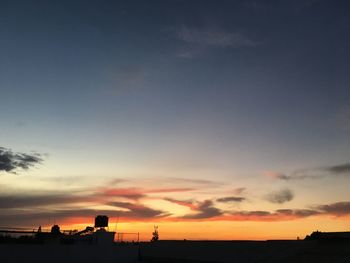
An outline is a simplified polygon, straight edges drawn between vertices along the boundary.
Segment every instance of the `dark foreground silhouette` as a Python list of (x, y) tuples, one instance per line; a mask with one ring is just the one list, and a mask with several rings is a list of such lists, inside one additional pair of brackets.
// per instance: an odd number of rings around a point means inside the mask
[(306, 262), (316, 262), (320, 263), (337, 262), (350, 262), (350, 242), (338, 241), (340, 242), (325, 242), (317, 240), (302, 240), (298, 241), (164, 241), (150, 242), (135, 244), (115, 244), (111, 246), (87, 245), (29, 244), (0, 244), (1, 263), (15, 262), (42, 263), (46, 262), (57, 263), (83, 262), (88, 263), (92, 262), (111, 263), (123, 262), (168, 263), (198, 263), (202, 262), (211, 263), (237, 262), (238, 263), (269, 263), (282, 262), (284, 263), (295, 262), (301, 263)]
[(125, 263), (134, 262), (157, 263), (227, 263), (231, 262), (244, 263), (265, 263), (314, 262), (323, 263), (334, 262), (338, 263), (345, 262), (350, 263), (350, 232), (313, 232), (303, 240), (244, 241), (159, 241), (158, 227), (155, 226), (151, 242), (138, 242), (138, 234), (136, 243), (114, 242), (116, 232), (110, 232), (106, 230), (108, 226), (108, 217), (99, 215), (95, 219), (94, 227), (90, 226), (81, 231), (61, 231), (59, 225), (53, 225), (50, 232), (45, 232), (39, 227), (37, 231), (12, 230), (0, 230), (0, 263), (16, 262), (39, 263), (67, 263), (74, 262)]

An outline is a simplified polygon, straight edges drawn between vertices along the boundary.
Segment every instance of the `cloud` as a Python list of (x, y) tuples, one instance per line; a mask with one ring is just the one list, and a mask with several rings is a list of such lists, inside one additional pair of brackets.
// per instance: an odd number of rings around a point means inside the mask
[[(350, 215), (350, 202), (340, 202), (326, 205), (321, 205), (317, 206), (312, 209), (278, 209), (274, 211), (255, 210), (249, 211), (220, 211), (212, 211), (212, 217), (206, 217), (200, 213), (193, 215), (187, 215), (181, 219), (202, 219), (207, 218), (211, 220), (215, 220), (234, 221), (262, 221), (260, 222), (269, 221), (286, 221), (300, 219), (309, 217), (314, 216), (326, 216), (330, 215), (339, 216), (346, 216)], [(207, 206), (212, 207), (212, 203), (208, 202)]]
[(32, 154), (20, 153), (16, 153), (9, 149), (2, 147), (0, 147), (0, 171), (9, 172), (13, 173), (18, 169), (28, 170), (30, 168), (36, 165), (36, 164), (40, 164), (42, 161), (41, 155), (37, 153)]
[(318, 173), (319, 174), (315, 174), (315, 171), (311, 169), (308, 170), (306, 169), (302, 170), (299, 170), (294, 172), (289, 175), (279, 172), (274, 171), (270, 171), (264, 172), (264, 176), (268, 177), (272, 179), (288, 181), (291, 180), (298, 180), (311, 179), (315, 179), (322, 176)]
[(209, 187), (222, 185), (222, 183), (214, 181), (202, 179), (198, 179), (182, 178), (170, 177), (166, 177), (161, 179), (167, 181), (165, 182), (175, 183), (179, 183), (189, 185), (199, 186), (197, 185), (203, 186), (207, 186)]
[(350, 216), (350, 202), (341, 202), (325, 205), (320, 205), (312, 209), (280, 209), (273, 211), (256, 210), (248, 211), (222, 211), (214, 207), (212, 201), (206, 200), (197, 207), (197, 214), (189, 214), (182, 217), (172, 217), (171, 214), (165, 211), (150, 208), (141, 204), (126, 202), (110, 202), (105, 204), (113, 206), (118, 210), (113, 209), (107, 210), (67, 208), (65, 209), (58, 209), (50, 211), (37, 209), (32, 212), (12, 209), (6, 212), (0, 210), (0, 221), (2, 225), (13, 225), (30, 226), (47, 224), (49, 218), (53, 219), (60, 224), (72, 224), (92, 222), (94, 217), (99, 214), (105, 214), (112, 218), (118, 217), (126, 221), (160, 221), (158, 220), (173, 222), (201, 219), (211, 221), (246, 221), (269, 222), (287, 221), (294, 220), (316, 216), (326, 216), (330, 215), (339, 216)]
[(316, 208), (320, 210), (324, 213), (332, 215), (339, 216), (349, 215), (350, 213), (350, 202), (337, 202), (335, 203), (334, 203), (326, 205), (320, 205), (316, 207)]
[(188, 192), (196, 190), (195, 188), (184, 187), (181, 187), (177, 188), (163, 188), (153, 189), (145, 190), (145, 192), (150, 193), (163, 193), (180, 192)]
[(183, 218), (192, 219), (209, 218), (218, 216), (223, 214), (223, 211), (222, 211), (215, 207), (214, 206), (213, 202), (210, 200), (206, 200), (202, 202), (191, 200), (179, 200), (171, 198), (164, 198), (164, 200), (186, 207), (190, 208), (193, 211), (198, 212), (195, 214), (189, 214), (184, 216)]
[(103, 214), (110, 216), (110, 222), (113, 222), (112, 218), (119, 218), (125, 221), (143, 221), (156, 220), (168, 215), (170, 215), (159, 210), (155, 210), (145, 207), (130, 207), (129, 211), (106, 209), (102, 210), (98, 209), (83, 209), (71, 208), (51, 210), (37, 210), (29, 212), (25, 212), (21, 210), (11, 211), (13, 213), (2, 214), (0, 221), (1, 225), (18, 226), (25, 226), (30, 227), (42, 225), (46, 225), (49, 221), (49, 219), (54, 219), (57, 224), (71, 224), (92, 223), (96, 215)]
[(147, 194), (167, 193), (180, 192), (187, 192), (195, 190), (194, 188), (183, 187), (173, 188), (161, 188), (147, 189), (131, 187), (129, 188), (105, 188), (101, 190), (100, 191), (101, 195), (106, 196), (110, 196), (121, 197), (129, 199), (136, 200), (143, 198), (147, 196)]
[(288, 180), (290, 179), (289, 176), (286, 175), (282, 173), (274, 171), (266, 171), (265, 173), (264, 171), (264, 176), (274, 179)]
[(109, 205), (126, 209), (130, 210), (128, 211), (120, 211), (119, 210), (118, 215), (122, 217), (133, 218), (150, 218), (165, 217), (170, 215), (170, 213), (167, 213), (161, 210), (153, 209), (137, 203), (123, 202), (109, 202), (108, 205)]
[(258, 221), (271, 216), (271, 213), (267, 211), (232, 211), (228, 217), (229, 218), (234, 221), (252, 220), (256, 220)]
[(92, 223), (95, 216), (99, 214), (103, 214), (112, 215), (111, 211), (105, 210), (101, 211), (90, 209), (66, 209), (62, 210), (55, 210), (51, 211), (43, 210), (28, 211), (16, 210), (12, 210), (11, 213), (1, 214), (1, 221), (0, 221), (3, 226), (12, 226), (31, 227), (42, 225), (46, 225), (47, 223), (51, 223), (49, 219), (54, 219), (55, 223), (61, 224), (68, 223), (79, 223), (82, 221), (88, 221), (86, 220), (81, 220), (81, 218), (90, 218), (90, 222)]
[[(121, 210), (113, 210), (112, 214), (118, 213), (119, 217), (132, 218), (147, 218), (168, 216), (170, 214), (163, 211), (149, 208), (141, 204), (137, 203), (126, 202), (108, 201), (108, 198), (100, 198), (99, 196), (91, 195), (81, 196), (66, 194), (56, 194), (46, 195), (42, 195), (14, 195), (10, 196), (8, 195), (0, 196), (0, 209), (2, 209), (2, 213), (11, 211), (27, 209), (27, 210), (40, 211), (43, 207), (52, 205), (59, 206), (63, 206), (70, 210), (69, 207), (78, 203), (84, 202), (82, 203), (90, 202), (104, 205), (108, 205), (125, 209), (129, 211)], [(57, 214), (62, 215), (60, 210), (53, 209), (52, 213), (56, 216)], [(76, 208), (72, 210), (80, 215)], [(88, 211), (85, 209), (80, 209), (83, 211)]]
[[(34, 196), (0, 197), (0, 225), (16, 225), (29, 226), (46, 224), (50, 218), (61, 224), (64, 223), (86, 223), (89, 217), (92, 222), (94, 217), (99, 214), (105, 214), (111, 217), (118, 217), (126, 221), (138, 221), (155, 220), (170, 216), (170, 213), (160, 210), (150, 208), (142, 204), (127, 202), (106, 202), (106, 200), (95, 200), (93, 195), (84, 197), (56, 195), (46, 196)], [(77, 209), (76, 202), (97, 201), (101, 204), (112, 206), (119, 209), (94, 209), (81, 207)], [(56, 209), (45, 207), (44, 206), (48, 205), (62, 206), (63, 208)]]
[(188, 44), (193, 44), (205, 46), (220, 47), (238, 48), (243, 47), (253, 47), (259, 45), (259, 43), (245, 36), (238, 32), (228, 32), (222, 29), (216, 28), (203, 28), (182, 26), (176, 30), (176, 34), (177, 38)]
[(103, 189), (102, 188), (101, 195), (105, 196), (114, 197), (120, 197), (129, 199), (133, 200), (137, 200), (146, 196), (144, 192), (142, 192), (142, 190), (138, 188), (105, 188), (107, 189)]
[(294, 195), (292, 191), (288, 189), (282, 189), (282, 190), (274, 192), (271, 193), (266, 196), (266, 200), (267, 200), (272, 203), (282, 204), (283, 203), (290, 201), (294, 198)]
[(128, 182), (128, 180), (123, 178), (124, 179), (118, 178), (113, 178), (115, 179), (111, 179), (109, 182), (109, 185), (115, 185), (123, 183)]
[(236, 202), (242, 202), (246, 199), (243, 197), (229, 196), (231, 197), (225, 197), (216, 199), (216, 201), (225, 203)]
[(350, 202), (338, 202), (325, 205), (318, 205), (311, 209), (278, 209), (273, 212), (265, 211), (233, 211), (225, 218), (236, 221), (246, 220), (259, 221), (278, 221), (291, 220), (309, 217), (312, 216), (324, 216), (331, 215), (340, 217), (341, 216), (350, 216)]
[[(53, 218), (60, 223), (85, 223), (99, 214), (105, 214), (111, 217), (119, 217), (126, 221), (155, 221), (159, 220), (166, 221), (190, 221), (200, 219), (211, 221), (216, 221), (220, 220), (229, 221), (284, 221), (293, 220), (315, 216), (331, 216), (344, 217), (350, 215), (350, 202), (338, 202), (329, 204), (312, 206), (310, 209), (278, 209), (274, 211), (255, 210), (249, 211), (242, 210), (234, 211), (224, 211), (215, 207), (212, 200), (199, 201), (189, 200), (178, 200), (169, 198), (165, 198), (164, 200), (188, 207), (193, 211), (193, 213), (178, 217), (172, 216), (171, 212), (158, 209), (151, 208), (139, 202), (124, 202), (101, 198), (91, 195), (81, 196), (73, 195), (54, 194), (50, 195), (39, 195), (31, 196), (27, 195), (9, 196), (0, 196), (0, 222), (4, 225), (9, 224), (13, 225), (20, 224), (24, 226), (42, 224), (46, 224), (48, 219)], [(84, 207), (77, 208), (78, 202), (90, 202), (114, 207), (114, 209), (88, 209)]]
[(297, 219), (304, 218), (320, 214), (320, 212), (316, 210), (306, 209), (280, 209), (273, 212), (265, 211), (234, 211), (227, 215), (227, 219), (234, 221), (282, 221), (293, 220)]
[(210, 200), (205, 200), (196, 207), (197, 214), (189, 214), (182, 217), (182, 218), (187, 219), (205, 219), (215, 217), (222, 215), (223, 215), (223, 211), (213, 206), (213, 202)]
[(299, 170), (294, 172), (289, 175), (284, 174), (279, 172), (272, 171), (264, 172), (264, 175), (270, 178), (276, 179), (279, 180), (295, 180), (314, 179), (318, 179), (326, 177), (342, 176), (346, 176), (350, 175), (350, 163), (344, 163), (335, 165), (329, 166), (327, 166), (316, 168)]
[(332, 166), (326, 167), (323, 169), (329, 172), (329, 173), (336, 174), (343, 174), (348, 173), (350, 176), (350, 163), (346, 163), (342, 164)]
[(163, 199), (169, 202), (174, 203), (178, 205), (184, 206), (190, 208), (192, 210), (197, 210), (197, 206), (193, 200), (179, 200), (171, 198), (165, 198)]
[(54, 205), (60, 205), (77, 203), (82, 202), (92, 202), (97, 199), (92, 196), (78, 196), (66, 194), (61, 194), (39, 195), (25, 195), (0, 195), (0, 209), (10, 209), (27, 208), (31, 208), (43, 206)]
[(320, 212), (315, 210), (307, 209), (278, 209), (277, 211), (276, 209), (276, 214), (292, 216), (299, 218), (307, 217), (320, 214)]

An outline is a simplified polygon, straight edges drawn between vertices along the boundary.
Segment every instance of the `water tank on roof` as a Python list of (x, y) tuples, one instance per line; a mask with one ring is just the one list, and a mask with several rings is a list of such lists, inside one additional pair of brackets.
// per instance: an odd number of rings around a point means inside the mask
[(95, 227), (108, 227), (108, 222), (109, 218), (107, 216), (103, 215), (98, 215), (97, 217), (96, 215), (95, 222)]
[(51, 234), (57, 235), (61, 234), (60, 229), (61, 228), (57, 225), (53, 225), (51, 229)]

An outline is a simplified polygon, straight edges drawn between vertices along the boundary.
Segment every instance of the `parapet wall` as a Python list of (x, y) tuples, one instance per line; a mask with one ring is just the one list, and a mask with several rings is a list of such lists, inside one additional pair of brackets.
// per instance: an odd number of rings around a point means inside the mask
[(267, 263), (312, 262), (350, 262), (350, 243), (336, 244), (325, 244), (314, 241), (160, 241), (158, 242), (142, 244), (140, 251), (142, 262), (155, 263), (170, 262), (174, 263), (187, 262), (195, 263), (199, 262), (216, 263), (230, 263), (234, 262), (241, 263)]
[(84, 245), (40, 245), (18, 244), (0, 244), (0, 263), (15, 263), (19, 262), (28, 263), (92, 263), (100, 262), (102, 263), (133, 262), (137, 262), (138, 252), (138, 246), (131, 245), (123, 246), (106, 246)]

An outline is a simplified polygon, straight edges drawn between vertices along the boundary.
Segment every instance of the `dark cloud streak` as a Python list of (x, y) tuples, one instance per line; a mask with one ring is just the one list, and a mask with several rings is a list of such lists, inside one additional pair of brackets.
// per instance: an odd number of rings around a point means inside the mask
[(223, 215), (223, 211), (213, 206), (213, 202), (210, 200), (205, 200), (197, 206), (197, 213), (195, 214), (189, 214), (184, 216), (183, 218), (186, 219), (203, 219), (215, 217), (222, 215)]
[(153, 209), (137, 203), (123, 202), (110, 202), (106, 204), (108, 205), (121, 208), (127, 209), (130, 211), (118, 211), (118, 215), (122, 217), (133, 218), (156, 218), (169, 216), (170, 214), (165, 212), (161, 210)]
[(282, 190), (274, 192), (271, 193), (266, 196), (266, 200), (267, 200), (272, 203), (282, 204), (286, 202), (291, 201), (294, 197), (294, 195), (292, 191), (288, 189), (282, 189)]
[(245, 201), (245, 198), (243, 197), (229, 196), (231, 197), (225, 197), (216, 199), (217, 202), (228, 203), (235, 202), (239, 202), (237, 203)]
[(6, 172), (15, 173), (16, 170), (19, 169), (27, 170), (37, 164), (40, 164), (43, 160), (40, 154), (36, 153), (32, 154), (22, 153), (16, 153), (9, 149), (2, 147), (0, 147), (0, 172), (2, 171)]
[(325, 170), (333, 174), (341, 174), (348, 173), (350, 176), (350, 163), (346, 163), (342, 164), (328, 167), (325, 168)]
[(92, 196), (77, 196), (66, 194), (53, 194), (49, 195), (0, 195), (0, 209), (23, 208), (31, 208), (43, 206), (56, 205), (63, 205), (76, 203), (83, 202), (92, 202), (96, 199)]
[(326, 205), (322, 205), (315, 207), (320, 210), (324, 213), (332, 215), (339, 216), (349, 215), (350, 213), (350, 202), (338, 202), (334, 203)]
[(331, 166), (327, 166), (319, 168), (311, 169), (307, 169), (296, 171), (292, 173), (289, 175), (284, 174), (275, 172), (271, 172), (266, 176), (276, 179), (288, 181), (289, 180), (315, 179), (327, 177), (340, 176), (346, 176), (350, 175), (350, 163), (342, 163), (344, 164), (340, 164)]

